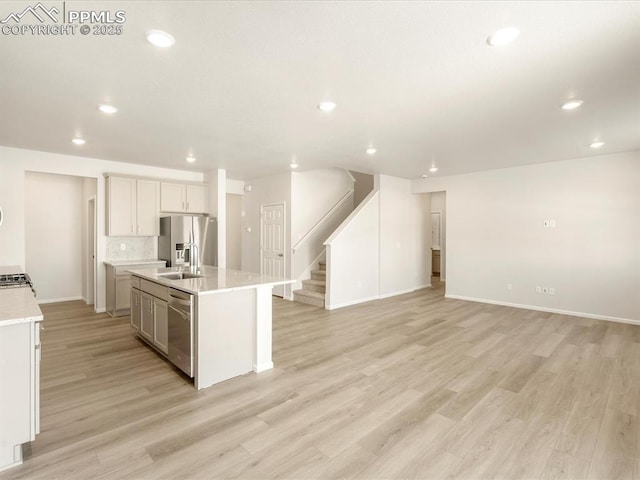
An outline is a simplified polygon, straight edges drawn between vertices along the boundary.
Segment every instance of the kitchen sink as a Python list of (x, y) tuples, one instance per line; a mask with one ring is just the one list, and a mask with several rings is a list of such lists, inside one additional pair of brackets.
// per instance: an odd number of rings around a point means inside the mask
[(170, 272), (162, 274), (162, 273), (158, 274), (159, 277), (169, 280), (177, 280), (197, 278), (204, 278), (204, 275), (201, 275), (188, 272)]

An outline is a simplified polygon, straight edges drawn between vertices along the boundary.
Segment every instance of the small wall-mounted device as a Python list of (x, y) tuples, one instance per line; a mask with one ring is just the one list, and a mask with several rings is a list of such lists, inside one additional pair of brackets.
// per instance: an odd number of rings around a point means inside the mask
[(3, 213), (2, 207), (0, 205), (0, 226), (2, 225), (3, 219), (4, 218)]

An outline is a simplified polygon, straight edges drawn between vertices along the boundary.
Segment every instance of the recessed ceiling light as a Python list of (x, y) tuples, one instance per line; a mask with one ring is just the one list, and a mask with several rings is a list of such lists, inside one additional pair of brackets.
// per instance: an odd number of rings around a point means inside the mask
[(73, 139), (72, 138), (72, 142), (77, 145), (84, 145), (86, 142), (87, 141), (81, 138), (77, 137)]
[(563, 104), (561, 108), (565, 110), (572, 110), (576, 109), (582, 105), (584, 101), (577, 99), (573, 99)]
[(333, 111), (336, 107), (337, 106), (335, 102), (329, 101), (324, 101), (319, 104), (318, 105), (318, 109), (319, 109), (324, 112), (328, 112)]
[(186, 161), (190, 163), (192, 163), (196, 161), (196, 158), (192, 156), (188, 156), (187, 158), (186, 156)]
[(366, 153), (369, 155), (372, 155), (376, 153), (377, 151), (377, 149), (372, 147), (370, 147), (366, 149)]
[(290, 168), (293, 169), (297, 169), (299, 165), (295, 162), (297, 161), (293, 161), (290, 165)]
[(438, 167), (434, 166), (433, 166), (428, 170), (432, 173), (434, 173), (438, 171)]
[(487, 38), (487, 43), (492, 46), (503, 46), (509, 44), (519, 36), (520, 32), (517, 28), (513, 27), (508, 27), (499, 30), (495, 32)]
[(108, 114), (113, 114), (117, 112), (118, 110), (117, 108), (111, 105), (105, 104), (101, 104), (103, 105), (99, 105), (98, 109), (102, 112)]
[(591, 149), (592, 148), (597, 149), (602, 147), (605, 143), (606, 142), (600, 141), (595, 141), (590, 144)]
[(172, 46), (175, 44), (175, 40), (173, 36), (166, 32), (159, 30), (150, 30), (146, 32), (146, 38), (149, 42), (155, 46), (162, 48), (167, 48)]
[(421, 177), (422, 178), (424, 179), (428, 178), (428, 174), (422, 174)]

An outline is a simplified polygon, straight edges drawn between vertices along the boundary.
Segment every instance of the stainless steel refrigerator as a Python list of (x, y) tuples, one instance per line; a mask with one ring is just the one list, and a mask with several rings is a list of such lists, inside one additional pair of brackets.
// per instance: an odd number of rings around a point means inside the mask
[[(204, 265), (217, 266), (217, 218), (206, 215), (173, 215), (160, 218), (160, 233), (158, 241), (158, 259), (167, 261), (167, 266), (192, 266), (193, 255), (197, 249), (199, 260), (198, 265)], [(188, 244), (197, 244), (196, 250)]]

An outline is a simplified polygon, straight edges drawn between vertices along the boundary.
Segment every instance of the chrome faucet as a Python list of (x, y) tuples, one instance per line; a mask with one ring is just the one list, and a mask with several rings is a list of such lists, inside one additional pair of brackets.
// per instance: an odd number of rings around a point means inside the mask
[(184, 246), (193, 247), (191, 248), (195, 249), (195, 254), (192, 254), (192, 251), (190, 250), (189, 260), (190, 266), (192, 270), (197, 273), (200, 268), (199, 261), (199, 257), (198, 244), (196, 243), (185, 243)]

